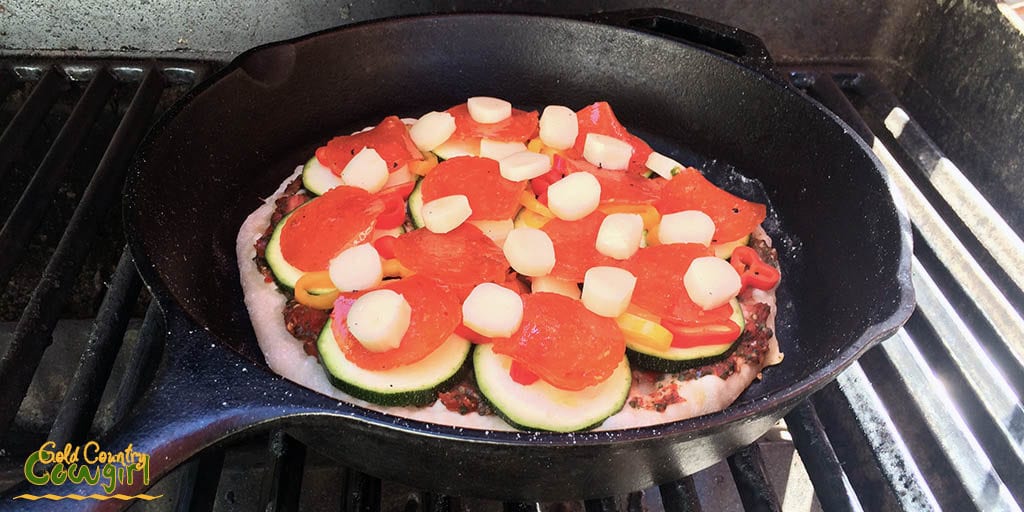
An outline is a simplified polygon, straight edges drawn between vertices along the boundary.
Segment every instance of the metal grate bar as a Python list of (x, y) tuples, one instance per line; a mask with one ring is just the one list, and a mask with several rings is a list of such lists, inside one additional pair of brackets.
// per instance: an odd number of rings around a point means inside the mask
[(212, 512), (216, 501), (217, 489), (219, 484), (225, 457), (224, 451), (218, 447), (203, 451), (198, 457), (191, 460), (186, 466), (187, 470), (178, 487), (178, 495), (175, 501), (175, 510), (183, 512)]
[(163, 340), (163, 321), (162, 314), (156, 303), (152, 301), (147, 310), (137, 340), (129, 357), (125, 372), (117, 389), (116, 398), (112, 403), (109, 413), (110, 424), (116, 423), (125, 417), (136, 400), (141, 396), (144, 389), (143, 384), (148, 375), (152, 375), (150, 371), (155, 365), (159, 347)]
[(737, 490), (745, 509), (751, 511), (776, 512), (781, 511), (781, 504), (767, 476), (764, 460), (758, 445), (754, 443), (744, 448), (727, 459)]
[[(817, 410), (830, 410), (829, 419), (821, 418), (826, 427), (841, 462), (847, 467), (859, 467), (859, 472), (847, 474), (865, 509), (939, 510), (938, 504), (916, 463), (876, 392), (859, 364), (855, 363), (839, 376), (835, 384), (818, 393), (812, 399)], [(871, 472), (868, 468), (876, 469), (878, 473)]]
[(701, 507), (694, 483), (691, 477), (685, 477), (685, 478), (659, 486), (659, 490), (663, 506), (666, 512), (701, 512)]
[(379, 512), (381, 508), (381, 483), (379, 479), (351, 469), (346, 476), (344, 508), (345, 512)]
[[(1009, 385), (933, 280), (924, 266), (915, 261), (914, 282), (921, 314), (934, 332), (934, 341), (921, 348), (926, 356), (930, 355), (932, 372), (944, 367), (953, 367), (947, 374), (945, 381), (962, 406), (968, 408), (967, 422), (974, 431), (988, 433), (979, 437), (1000, 474), (1004, 476), (1010, 486), (1024, 492), (1024, 449), (1020, 444), (1024, 436), (1024, 408)], [(945, 365), (935, 360), (949, 360)]]
[(919, 125), (902, 107), (898, 100), (872, 78), (862, 80), (867, 93), (866, 100), (870, 109), (883, 120), (884, 128), (891, 133), (897, 144), (913, 158), (917, 166), (929, 182), (1017, 286), (1024, 291), (1024, 242), (954, 163), (950, 161)]
[(607, 498), (584, 500), (584, 507), (586, 512), (618, 512), (618, 507), (614, 497), (605, 497)]
[(0, 137), (0, 180), (5, 177), (10, 167), (26, 142), (45, 117), (56, 100), (61, 89), (65, 82), (64, 77), (53, 68), (49, 68), (35, 86), (28, 98), (11, 121)]
[(119, 350), (132, 312), (132, 308), (140, 292), (141, 282), (127, 249), (125, 249), (111, 278), (109, 287), (95, 320), (77, 370), (69, 385), (57, 417), (48, 437), (60, 447), (69, 442), (76, 443), (81, 441), (87, 434)]
[(129, 160), (148, 126), (162, 92), (163, 84), (158, 72), (151, 70), (146, 74), (71, 219), (31, 298), (16, 327), (14, 336), (7, 350), (0, 358), (0, 381), (6, 384), (0, 388), (0, 434), (7, 432), (16, 414), (46, 348), (51, 341), (50, 337), (67, 298), (67, 291), (79, 270), (107, 208), (119, 192)]
[[(942, 381), (921, 353), (915, 340), (906, 331), (902, 331), (882, 344), (882, 352), (891, 363), (893, 372), (898, 372), (898, 377), (887, 376), (889, 381), (901, 380), (898, 384), (905, 390), (905, 395), (920, 413), (920, 417), (914, 416), (915, 424), (923, 424), (932, 434), (929, 439), (939, 446), (952, 474), (939, 476), (945, 482), (942, 491), (948, 493), (953, 481), (960, 485), (971, 501), (979, 510), (992, 511), (1001, 510), (1016, 511), (1020, 510), (1006, 485), (995, 471), (988, 457), (966, 423), (962, 411), (953, 400)], [(933, 467), (925, 469), (930, 472), (945, 471), (946, 467), (938, 468)], [(934, 443), (925, 447), (933, 454)], [(896, 399), (904, 399), (901, 393)]]
[(260, 502), (265, 512), (283, 512), (298, 511), (302, 480), (303, 467), (305, 463), (306, 453), (306, 446), (293, 439), (282, 431), (276, 431), (271, 434), (268, 447), (268, 464), (269, 470), (265, 476), (262, 488)]
[(44, 214), (51, 209), (51, 199), (69, 171), (71, 161), (81, 148), (86, 136), (92, 129), (114, 87), (114, 80), (109, 74), (99, 71), (90, 83), (56, 138), (0, 231), (0, 247), (5, 247), (5, 258), (0, 259), (0, 287), (5, 286), (27, 247), (32, 236), (42, 221)]
[(841, 465), (824, 428), (811, 401), (805, 401), (786, 416), (785, 421), (797, 449), (823, 509), (836, 512), (844, 511), (853, 512), (861, 512), (863, 509), (850, 482)]

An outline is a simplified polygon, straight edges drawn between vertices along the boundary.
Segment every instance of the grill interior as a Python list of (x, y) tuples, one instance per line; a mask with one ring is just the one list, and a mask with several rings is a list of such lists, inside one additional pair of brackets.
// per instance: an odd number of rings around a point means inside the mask
[[(822, 510), (1019, 510), (1024, 500), (1024, 325), (1019, 308), (1024, 302), (1024, 244), (1022, 240), (1019, 129), (994, 140), (981, 124), (992, 105), (977, 108), (979, 119), (948, 119), (979, 94), (939, 95), (948, 83), (931, 78), (939, 71), (862, 59), (841, 64), (785, 60), (781, 70), (794, 85), (838, 114), (873, 148), (905, 202), (915, 228), (914, 280), (919, 307), (905, 328), (860, 359), (836, 381), (788, 414), (784, 422)], [(128, 163), (145, 130), (166, 107), (223, 62), (222, 57), (204, 59), (32, 57), (12, 52), (0, 56), (0, 214), (5, 220), (0, 236), (0, 283), (6, 284), (0, 305), (0, 485), (0, 506), (19, 505), (24, 457), (46, 440), (78, 443), (97, 436), (128, 414), (160, 359), (164, 329), (135, 272), (120, 233), (118, 194)], [(135, 510), (342, 510), (350, 511), (543, 510), (719, 510), (708, 483), (724, 476), (733, 481), (740, 506), (747, 510), (781, 510), (788, 500), (778, 489), (787, 477), (766, 469), (764, 443), (750, 445), (720, 466), (682, 480), (624, 496), (555, 503), (504, 503), (441, 495), (388, 482), (344, 468), (280, 430), (264, 430), (237, 437), (204, 452), (157, 483), (149, 493), (162, 499), (123, 503)]]

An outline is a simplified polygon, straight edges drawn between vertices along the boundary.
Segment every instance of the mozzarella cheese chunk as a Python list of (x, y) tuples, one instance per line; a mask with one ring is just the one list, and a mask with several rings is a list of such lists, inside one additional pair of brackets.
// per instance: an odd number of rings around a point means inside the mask
[(441, 234), (449, 232), (456, 228), (468, 219), (472, 213), (467, 196), (461, 194), (442, 197), (424, 204), (422, 212), (425, 227), (432, 232)]
[(575, 281), (548, 276), (539, 276), (531, 279), (531, 291), (534, 293), (545, 292), (554, 293), (566, 296), (579, 301), (581, 297), (581, 291), (578, 285)]
[(550, 273), (555, 264), (555, 254), (552, 241), (548, 235), (543, 230), (527, 227), (522, 227), (511, 230), (503, 243), (503, 252), (510, 265), (516, 272), (528, 276), (542, 276)]
[(484, 138), (480, 142), (479, 156), (499, 160), (516, 153), (527, 151), (527, 145), (521, 142), (505, 142), (492, 140)]
[(518, 329), (523, 317), (523, 303), (518, 293), (504, 287), (493, 283), (483, 283), (476, 286), (471, 292), (462, 305), (463, 324), (477, 333), (489, 337), (507, 337), (511, 335)]
[(602, 254), (620, 260), (625, 260), (632, 256), (640, 247), (643, 236), (643, 219), (639, 214), (625, 213), (613, 213), (604, 218), (599, 229), (595, 245), (597, 250)]
[(375, 149), (363, 147), (348, 163), (341, 172), (341, 182), (345, 185), (361, 188), (371, 193), (375, 193), (381, 190), (387, 182), (390, 174), (387, 163), (378, 153)]
[(633, 147), (624, 141), (605, 135), (593, 133), (588, 133), (585, 140), (583, 154), (585, 160), (604, 169), (615, 170), (626, 170), (633, 152)]
[(481, 220), (467, 221), (471, 224), (475, 226), (479, 229), (497, 245), (502, 245), (511, 231), (514, 227), (514, 223), (512, 219), (504, 220)]
[(712, 219), (706, 214), (698, 210), (689, 210), (680, 212), (672, 213), (662, 216), (657, 232), (660, 244), (688, 243), (698, 243), (708, 247), (711, 243), (716, 227)]
[(419, 118), (410, 128), (410, 137), (416, 145), (421, 151), (431, 151), (448, 140), (455, 131), (456, 125), (454, 117), (450, 113), (432, 111)]
[(599, 181), (591, 174), (586, 172), (575, 172), (550, 185), (547, 191), (548, 195), (548, 208), (560, 219), (571, 221), (580, 219), (587, 216), (595, 210), (600, 202), (601, 188)]
[(584, 306), (597, 315), (614, 318), (625, 312), (629, 305), (636, 282), (636, 277), (626, 270), (615, 267), (599, 266), (588, 269), (585, 275), (581, 297)]
[(383, 278), (382, 262), (379, 254), (373, 246), (368, 243), (364, 243), (345, 250), (330, 260), (328, 269), (330, 280), (338, 290), (345, 292), (369, 289), (378, 286)]
[(578, 135), (578, 118), (575, 112), (565, 106), (551, 105), (544, 109), (539, 121), (539, 136), (542, 142), (547, 146), (557, 150), (568, 149), (574, 145)]
[(393, 172), (390, 172), (387, 182), (385, 184), (384, 188), (400, 185), (415, 181), (416, 177), (409, 169), (408, 165), (404, 165)]
[(505, 179), (517, 182), (535, 178), (546, 173), (551, 169), (552, 161), (550, 156), (538, 153), (527, 151), (521, 151), (505, 157), (499, 160), (499, 169), (501, 174)]
[(682, 164), (668, 157), (657, 152), (652, 152), (649, 156), (646, 162), (646, 167), (656, 174), (668, 180), (672, 179), (674, 169), (681, 168)]
[(741, 288), (741, 280), (739, 275), (733, 267), (726, 261), (720, 258), (712, 256), (695, 258), (684, 275), (684, 286), (691, 300), (705, 310), (709, 310), (722, 306), (738, 294)]
[(512, 113), (512, 106), (510, 102), (497, 98), (480, 96), (469, 98), (467, 104), (470, 116), (475, 121), (482, 124), (490, 124), (497, 123), (509, 118)]
[(357, 299), (353, 304), (346, 319), (346, 324), (349, 331), (368, 351), (381, 352), (398, 348), (409, 326), (411, 318), (411, 307), (404, 297), (392, 290), (381, 289), (369, 292)]

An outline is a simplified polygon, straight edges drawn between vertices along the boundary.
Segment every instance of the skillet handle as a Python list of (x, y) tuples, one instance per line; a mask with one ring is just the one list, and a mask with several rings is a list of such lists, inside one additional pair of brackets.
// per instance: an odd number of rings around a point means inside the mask
[(760, 38), (751, 33), (706, 19), (670, 10), (653, 8), (615, 11), (587, 16), (585, 20), (647, 32), (712, 50), (736, 62), (756, 70), (773, 78), (780, 78), (766, 47)]
[[(214, 336), (197, 327), (172, 305), (166, 317), (167, 336), (163, 357), (148, 390), (124, 419), (97, 440), (102, 451), (118, 453), (130, 446), (134, 452), (150, 455), (149, 484), (144, 484), (141, 473), (135, 473), (132, 484), (125, 482), (117, 486), (114, 493), (128, 496), (160, 494), (147, 489), (172, 470), (202, 450), (230, 436), (294, 415), (323, 412), (323, 408), (315, 406), (315, 399), (295, 386), (220, 344)], [(0, 510), (68, 510), (109, 511), (120, 510), (135, 502), (116, 499), (75, 501), (71, 499), (30, 501), (23, 498), (0, 500)], [(25, 483), (6, 492), (6, 496), (15, 497), (23, 494), (67, 496), (71, 494), (107, 496), (101, 485), (73, 484), (69, 481), (61, 485), (33, 486)], [(175, 496), (162, 496), (158, 501), (174, 500)], [(39, 467), (34, 472), (40, 474), (46, 469)]]

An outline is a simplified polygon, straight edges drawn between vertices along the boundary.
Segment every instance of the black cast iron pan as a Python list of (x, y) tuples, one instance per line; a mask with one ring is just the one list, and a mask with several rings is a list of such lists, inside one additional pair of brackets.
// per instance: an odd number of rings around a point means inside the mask
[[(753, 35), (663, 10), (610, 14), (595, 22), (519, 15), (465, 15), (395, 19), (333, 30), (248, 51), (181, 101), (157, 124), (138, 155), (126, 187), (125, 223), (135, 262), (166, 315), (168, 338), (160, 371), (143, 403), (108, 443), (152, 452), (154, 478), (203, 448), (235, 432), (274, 423), (352, 467), (380, 477), (446, 493), (534, 501), (607, 496), (643, 488), (699, 471), (758, 438), (779, 418), (906, 320), (912, 308), (909, 222), (894, 201), (880, 167), (862, 141), (836, 117), (777, 78), (762, 45)], [(325, 139), (376, 123), (384, 115), (414, 116), (463, 101), (473, 95), (496, 95), (523, 107), (562, 104), (577, 108), (598, 100), (610, 100), (621, 121), (668, 154), (702, 160), (717, 170), (731, 166), (762, 184), (763, 189), (730, 182), (739, 194), (772, 202), (768, 231), (780, 247), (784, 279), (779, 295), (778, 335), (787, 359), (769, 370), (728, 410), (688, 421), (623, 431), (562, 434), (473, 431), (409, 421), (343, 404), (275, 377), (264, 365), (242, 300), (234, 249), (235, 236), (243, 218)]]

